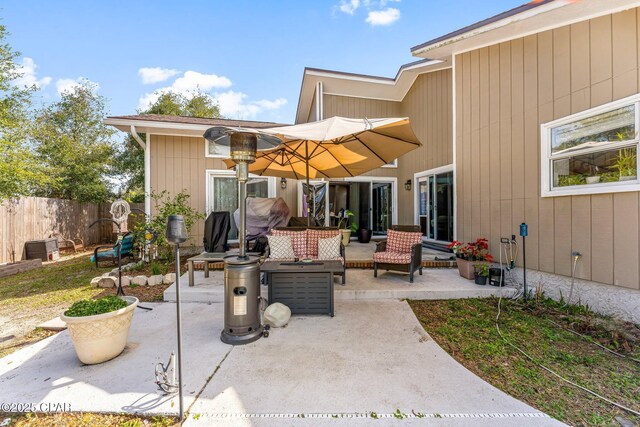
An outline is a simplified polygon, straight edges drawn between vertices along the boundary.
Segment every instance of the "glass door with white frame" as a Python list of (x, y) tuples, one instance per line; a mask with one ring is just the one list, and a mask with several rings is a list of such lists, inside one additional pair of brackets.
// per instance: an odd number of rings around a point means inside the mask
[(429, 240), (445, 242), (449, 242), (453, 240), (453, 171), (424, 176), (418, 179), (418, 210), (419, 222), (423, 236)]
[[(231, 229), (228, 236), (230, 240), (237, 239), (238, 235), (238, 230), (233, 217), (234, 212), (238, 209), (238, 184), (235, 175), (221, 174), (210, 173), (208, 177), (207, 213), (228, 211), (231, 216)], [(257, 197), (264, 198), (269, 197), (269, 182), (267, 177), (251, 177), (247, 183), (247, 197)]]

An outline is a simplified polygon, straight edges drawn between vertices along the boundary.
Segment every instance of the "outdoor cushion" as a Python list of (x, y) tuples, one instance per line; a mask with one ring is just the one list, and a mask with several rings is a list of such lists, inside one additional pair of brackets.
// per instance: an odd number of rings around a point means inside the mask
[(341, 236), (337, 235), (329, 238), (322, 238), (318, 239), (318, 259), (322, 260), (326, 260), (335, 259), (336, 257), (340, 257), (340, 250)]
[(307, 251), (307, 235), (306, 230), (302, 231), (280, 230), (272, 230), (272, 236), (290, 236), (295, 257), (304, 258)]
[(386, 252), (377, 252), (373, 254), (373, 260), (378, 263), (401, 264), (406, 264), (410, 263), (411, 257), (411, 253)]
[(415, 244), (422, 243), (422, 236), (420, 232), (403, 232), (391, 230), (387, 230), (387, 243), (386, 250), (389, 252), (402, 253), (402, 254), (411, 252), (411, 247)]
[(292, 244), (292, 236), (276, 236), (270, 235), (267, 236), (269, 243), (270, 252), (269, 257), (275, 259), (287, 259), (294, 258), (295, 256)]
[[(336, 229), (321, 230), (311, 229), (307, 229), (307, 255), (314, 256), (318, 256), (318, 243), (319, 239), (323, 239), (332, 237), (336, 236), (340, 236), (340, 231)], [(339, 245), (338, 248), (339, 251)]]

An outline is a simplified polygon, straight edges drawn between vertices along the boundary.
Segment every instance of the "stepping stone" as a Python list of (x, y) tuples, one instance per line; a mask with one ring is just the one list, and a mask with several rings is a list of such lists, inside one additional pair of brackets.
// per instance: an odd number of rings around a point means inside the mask
[(56, 331), (61, 331), (66, 329), (67, 327), (65, 322), (60, 319), (60, 317), (56, 317), (39, 325), (37, 327), (45, 330)]

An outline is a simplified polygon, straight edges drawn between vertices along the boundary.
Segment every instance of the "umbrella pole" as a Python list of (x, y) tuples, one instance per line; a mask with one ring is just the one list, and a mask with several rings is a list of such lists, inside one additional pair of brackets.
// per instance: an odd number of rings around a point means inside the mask
[(307, 226), (310, 227), (311, 204), (311, 191), (309, 181), (309, 159), (308, 146), (308, 142), (309, 141), (305, 140), (305, 159), (306, 173), (307, 207)]

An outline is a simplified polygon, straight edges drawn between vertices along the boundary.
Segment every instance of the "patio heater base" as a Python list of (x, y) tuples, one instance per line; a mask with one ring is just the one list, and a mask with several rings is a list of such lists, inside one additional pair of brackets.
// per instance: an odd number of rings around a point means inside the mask
[(224, 276), (225, 286), (225, 319), (224, 328), (221, 334), (221, 339), (224, 343), (232, 345), (241, 345), (255, 341), (265, 335), (264, 328), (260, 321), (259, 299), (260, 295), (260, 271), (259, 258), (254, 256), (239, 257), (234, 255), (225, 258)]

